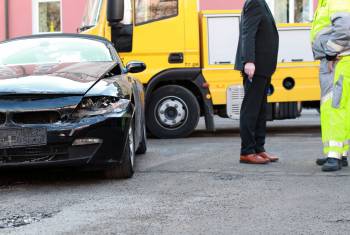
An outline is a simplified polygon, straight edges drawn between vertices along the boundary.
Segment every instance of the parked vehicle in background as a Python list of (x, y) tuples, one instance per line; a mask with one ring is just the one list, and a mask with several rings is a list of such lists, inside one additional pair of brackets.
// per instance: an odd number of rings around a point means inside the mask
[(129, 62), (125, 68), (122, 64), (112, 44), (104, 38), (94, 36), (61, 34), (50, 34), (19, 38), (0, 43), (0, 169), (23, 167), (45, 167), (54, 166), (85, 167), (104, 171), (106, 178), (129, 178), (133, 176), (135, 153), (146, 153), (147, 143), (144, 115), (144, 95), (142, 83), (126, 74), (144, 71), (145, 65), (141, 62)]
[[(89, 0), (81, 30), (82, 33), (102, 36), (112, 41), (120, 54), (124, 63), (139, 58), (147, 63), (147, 70), (137, 75), (146, 88), (146, 119), (148, 130), (154, 135), (160, 138), (173, 138), (186, 137), (196, 128), (200, 115), (205, 117), (207, 129), (211, 131), (215, 130), (214, 115), (236, 119), (239, 117), (240, 106), (243, 94), (241, 73), (233, 70), (238, 41), (240, 14), (240, 10), (204, 11), (199, 12), (198, 1), (174, 0), (163, 1), (159, 0)], [(302, 107), (319, 107), (320, 92), (318, 80), (318, 67), (313, 58), (309, 37), (310, 26), (306, 24), (282, 24), (278, 26), (281, 39), (278, 69), (273, 78), (269, 93), (268, 120), (283, 119), (293, 119), (299, 117)]]

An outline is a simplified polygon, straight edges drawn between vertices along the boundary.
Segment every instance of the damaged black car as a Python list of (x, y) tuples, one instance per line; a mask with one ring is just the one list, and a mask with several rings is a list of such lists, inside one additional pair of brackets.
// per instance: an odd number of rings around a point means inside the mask
[(142, 84), (128, 74), (144, 71), (146, 67), (144, 63), (137, 61), (130, 62), (124, 67), (116, 51), (111, 43), (100, 37), (82, 35), (60, 34), (50, 34), (24, 37), (11, 40), (0, 43), (0, 169), (24, 167), (75, 167), (102, 171), (107, 178), (131, 178), (134, 172), (135, 153), (144, 154), (147, 149), (147, 141), (144, 114), (144, 93)]

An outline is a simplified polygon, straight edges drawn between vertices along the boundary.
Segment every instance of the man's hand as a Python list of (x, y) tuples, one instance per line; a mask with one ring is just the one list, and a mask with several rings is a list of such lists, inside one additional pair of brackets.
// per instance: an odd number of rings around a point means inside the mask
[(333, 72), (336, 64), (340, 59), (340, 58), (338, 55), (335, 60), (329, 61), (328, 62), (328, 68), (329, 72)]
[(255, 64), (250, 62), (248, 63), (246, 63), (244, 69), (245, 74), (249, 76), (248, 77), (251, 81), (255, 73)]
[(328, 69), (330, 73), (334, 71), (334, 69), (336, 61), (329, 61), (328, 64)]

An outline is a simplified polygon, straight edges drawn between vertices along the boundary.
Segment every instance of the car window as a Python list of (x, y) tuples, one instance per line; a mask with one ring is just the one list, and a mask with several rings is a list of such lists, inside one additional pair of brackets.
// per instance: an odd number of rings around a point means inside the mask
[(178, 15), (178, 0), (136, 0), (135, 5), (135, 23), (136, 25), (163, 19)]
[(33, 38), (14, 40), (0, 44), (0, 65), (27, 64), (63, 63), (70, 62), (92, 62), (113, 61), (111, 53), (107, 46), (103, 43), (96, 40), (77, 38), (45, 37), (47, 38)]

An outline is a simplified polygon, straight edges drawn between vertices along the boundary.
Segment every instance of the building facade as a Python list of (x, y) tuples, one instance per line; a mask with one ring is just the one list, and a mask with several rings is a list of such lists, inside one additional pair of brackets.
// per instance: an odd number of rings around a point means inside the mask
[(20, 36), (42, 33), (53, 32), (67, 32), (71, 33), (76, 32), (78, 26), (81, 24), (82, 16), (86, 0), (0, 0), (0, 41), (4, 40), (7, 38), (12, 38)]
[[(0, 0), (0, 41), (10, 38), (40, 33), (56, 32), (75, 33), (81, 24), (84, 8), (87, 0)], [(275, 16), (277, 22), (282, 23), (307, 22), (311, 21), (314, 10), (317, 5), (317, 0), (266, 0)], [(213, 9), (241, 9), (245, 0), (199, 0), (200, 4), (200, 9), (204, 10)]]

